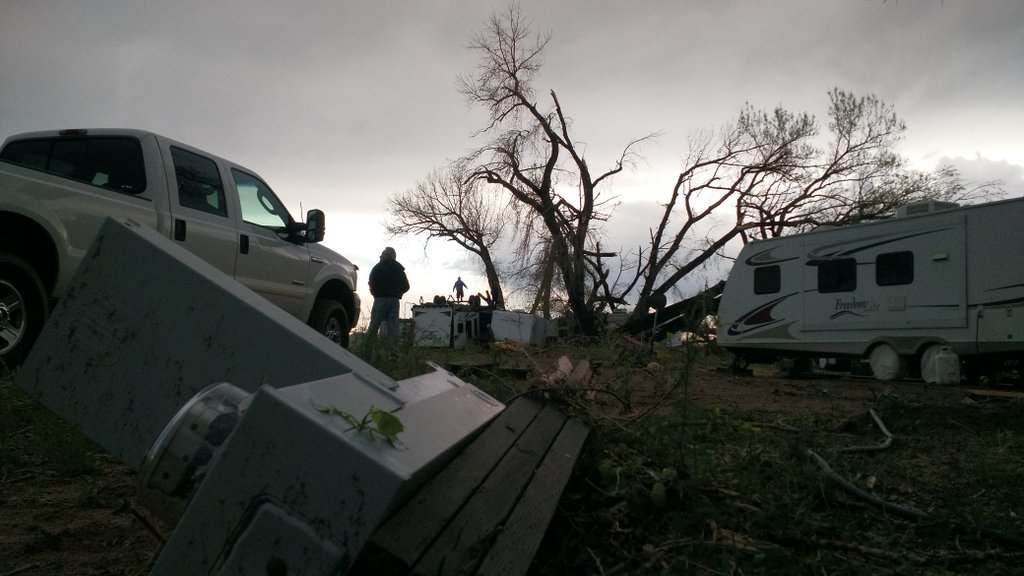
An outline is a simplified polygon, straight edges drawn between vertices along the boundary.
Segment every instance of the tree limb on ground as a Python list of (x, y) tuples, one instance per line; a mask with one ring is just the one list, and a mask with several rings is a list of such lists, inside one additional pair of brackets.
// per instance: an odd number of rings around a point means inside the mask
[(751, 426), (763, 428), (767, 428), (796, 433), (801, 431), (800, 429), (789, 425), (779, 421), (774, 422), (754, 421), (747, 421)]
[(926, 552), (896, 552), (845, 541), (825, 538), (807, 537), (790, 530), (782, 532), (775, 531), (765, 534), (766, 539), (781, 545), (820, 549), (829, 549), (854, 552), (893, 561), (908, 561), (916, 564), (962, 562), (975, 562), (993, 559), (1013, 559), (1024, 558), (1024, 552), (1010, 552), (998, 549), (994, 550), (975, 551), (961, 550), (957, 551), (943, 550), (934, 550)]
[(910, 561), (916, 564), (925, 564), (929, 559), (912, 552), (895, 552), (851, 542), (833, 539), (809, 537), (805, 537), (792, 531), (784, 532), (770, 532), (765, 536), (775, 543), (788, 546), (793, 545), (807, 548), (822, 549), (829, 549), (859, 553), (865, 555), (898, 562)]
[(877, 445), (857, 446), (852, 446), (841, 449), (840, 452), (848, 452), (879, 451), (887, 449), (892, 445), (894, 438), (874, 409), (869, 409), (869, 413), (872, 417), (879, 428), (886, 437), (884, 441)]
[(907, 507), (883, 500), (859, 488), (833, 470), (826, 460), (825, 460), (813, 450), (807, 449), (806, 454), (816, 461), (819, 467), (827, 477), (850, 493), (891, 513), (904, 518), (920, 521), (929, 518), (926, 513), (911, 507)]
[(543, 376), (536, 377), (529, 381), (530, 388), (513, 396), (507, 403), (520, 396), (537, 393), (548, 397), (556, 394), (564, 400), (572, 402), (578, 400), (581, 394), (585, 394), (588, 400), (593, 400), (598, 393), (610, 396), (628, 409), (632, 406), (629, 400), (606, 388), (598, 388), (589, 386), (593, 376), (593, 369), (588, 359), (581, 360), (574, 365), (568, 356), (562, 356), (557, 360), (553, 371)]
[(31, 564), (28, 564), (0, 574), (0, 576), (13, 576), (24, 573), (30, 570), (33, 570), (39, 567), (39, 564), (35, 563)]
[[(914, 508), (901, 505), (884, 500), (859, 488), (833, 470), (826, 460), (811, 449), (807, 449), (806, 454), (816, 461), (819, 467), (827, 477), (851, 494), (886, 511), (903, 518), (917, 521), (932, 520), (930, 515)], [(949, 527), (967, 532), (973, 532), (1016, 547), (1024, 548), (1024, 537), (983, 526), (969, 525), (952, 522)], [(871, 414), (887, 437), (885, 444), (891, 443), (892, 436), (872, 409)], [(883, 449), (870, 446), (869, 449)]]

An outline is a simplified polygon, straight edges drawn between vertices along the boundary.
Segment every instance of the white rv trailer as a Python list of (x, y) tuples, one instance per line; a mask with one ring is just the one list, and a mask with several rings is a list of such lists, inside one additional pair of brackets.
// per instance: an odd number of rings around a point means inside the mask
[(960, 207), (949, 203), (929, 202), (902, 207), (893, 219), (843, 227), (822, 228), (802, 234), (754, 242), (743, 247), (728, 278), (719, 308), (718, 343), (746, 361), (769, 361), (782, 357), (840, 357), (868, 359), (876, 378), (887, 380), (899, 377), (908, 366), (921, 365), (923, 378), (932, 382), (936, 357), (954, 352), (963, 360), (969, 376), (991, 373), (1007, 360), (1024, 360), (1024, 198)]

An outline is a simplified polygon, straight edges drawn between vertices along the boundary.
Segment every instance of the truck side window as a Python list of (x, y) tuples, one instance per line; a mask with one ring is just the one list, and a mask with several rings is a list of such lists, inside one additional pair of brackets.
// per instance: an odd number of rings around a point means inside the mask
[(227, 216), (226, 202), (223, 184), (215, 162), (209, 158), (172, 146), (171, 150), (178, 190), (178, 196), (181, 206), (221, 216)]
[(908, 251), (888, 253), (878, 255), (875, 262), (876, 282), (877, 286), (887, 286), (912, 284), (914, 277), (914, 262), (913, 253)]
[(137, 139), (124, 137), (59, 137), (16, 141), (9, 143), (2, 152), (0, 159), (29, 168), (132, 195), (139, 195), (146, 190), (145, 169), (141, 147)]
[(756, 267), (754, 270), (754, 294), (771, 294), (778, 293), (781, 288), (781, 267), (778, 265)]
[(293, 220), (285, 207), (266, 184), (254, 176), (234, 168), (231, 171), (238, 193), (243, 220), (249, 223), (269, 228), (281, 233), (287, 234), (288, 224)]
[(845, 258), (841, 259), (820, 261), (817, 265), (818, 271), (818, 291), (822, 293), (847, 292), (856, 290), (857, 285), (856, 270), (856, 260), (852, 258)]

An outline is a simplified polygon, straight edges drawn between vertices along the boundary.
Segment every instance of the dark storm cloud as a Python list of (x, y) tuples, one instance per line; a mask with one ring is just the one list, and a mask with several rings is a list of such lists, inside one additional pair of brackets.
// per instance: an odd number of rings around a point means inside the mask
[[(465, 47), (493, 10), (504, 12), (509, 4), (498, 0), (250, 2), (245, 1), (0, 0), (0, 138), (23, 131), (74, 126), (119, 126), (152, 129), (245, 164), (262, 174), (290, 203), (327, 209), (337, 243), (360, 245), (359, 237), (344, 237), (346, 231), (383, 236), (379, 226), (386, 196), (412, 187), (433, 168), (484, 143), (470, 135), (483, 124), (481, 111), (468, 109), (455, 88), (455, 76), (472, 71), (476, 59)], [(615, 181), (614, 196), (650, 201), (668, 191), (693, 130), (717, 127), (733, 119), (744, 103), (824, 115), (827, 91), (834, 87), (883, 98), (908, 122), (908, 134), (901, 151), (920, 169), (932, 169), (940, 158), (978, 158), (972, 162), (1019, 186), (1024, 153), (1020, 135), (1024, 130), (1024, 0), (884, 1), (879, 0), (681, 1), (568, 0), (521, 3), (536, 30), (553, 34), (536, 88), (542, 104), (554, 88), (573, 120), (574, 133), (592, 166), (609, 167), (630, 140), (660, 130), (662, 138), (644, 146), (635, 171)], [(376, 245), (366, 257), (375, 260)]]

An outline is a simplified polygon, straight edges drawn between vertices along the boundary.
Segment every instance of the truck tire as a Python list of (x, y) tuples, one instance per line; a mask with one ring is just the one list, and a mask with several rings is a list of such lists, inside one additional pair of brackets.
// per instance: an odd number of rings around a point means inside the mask
[(9, 369), (19, 365), (27, 355), (29, 350), (41, 331), (49, 312), (46, 293), (39, 277), (32, 267), (20, 258), (7, 254), (0, 254), (0, 359)]
[(311, 326), (316, 330), (344, 348), (348, 348), (351, 328), (346, 310), (339, 302), (332, 300), (320, 300), (315, 303), (311, 317)]

